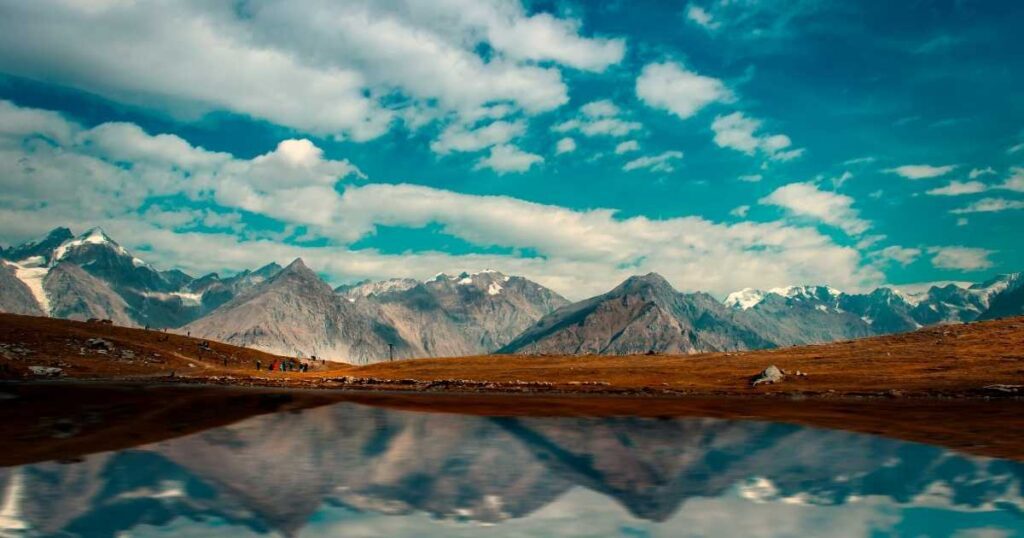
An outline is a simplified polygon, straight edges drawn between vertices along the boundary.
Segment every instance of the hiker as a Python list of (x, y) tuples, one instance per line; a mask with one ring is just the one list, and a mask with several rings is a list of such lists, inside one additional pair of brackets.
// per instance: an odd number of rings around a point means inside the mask
[(256, 370), (259, 371), (261, 370), (261, 362), (260, 360), (256, 360), (255, 362)]

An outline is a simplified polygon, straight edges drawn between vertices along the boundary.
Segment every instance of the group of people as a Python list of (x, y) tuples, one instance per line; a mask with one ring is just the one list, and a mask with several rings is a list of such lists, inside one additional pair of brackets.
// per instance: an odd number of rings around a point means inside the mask
[[(290, 361), (280, 360), (275, 360), (267, 367), (268, 371), (295, 372), (307, 372), (309, 367), (309, 363), (302, 362), (295, 364)], [(262, 369), (262, 361), (256, 360), (255, 364), (257, 372)]]

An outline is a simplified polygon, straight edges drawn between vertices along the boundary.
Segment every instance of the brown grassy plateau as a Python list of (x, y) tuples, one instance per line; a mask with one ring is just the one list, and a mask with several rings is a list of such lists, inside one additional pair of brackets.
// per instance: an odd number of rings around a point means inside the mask
[[(6, 455), (0, 465), (73, 457), (98, 451), (134, 446), (236, 421), (256, 414), (346, 401), (418, 411), (488, 415), (575, 416), (694, 416), (791, 422), (810, 426), (843, 429), (941, 445), (976, 454), (1024, 460), (1024, 317), (931, 328), (912, 333), (830, 344), (753, 352), (673, 356), (566, 357), (556, 356), (494, 356), (409, 360), (358, 367), (340, 363), (315, 364), (308, 373), (265, 371), (266, 364), (283, 359), (263, 352), (167, 333), (89, 323), (0, 314), (0, 374), (13, 382), (0, 385), (0, 437)], [(750, 388), (749, 379), (771, 363), (787, 371), (803, 370), (808, 377), (789, 376), (779, 384)], [(64, 377), (37, 381), (28, 366), (62, 367)], [(103, 355), (85, 346), (89, 338), (104, 338), (114, 349)], [(255, 371), (257, 359), (265, 368)]]

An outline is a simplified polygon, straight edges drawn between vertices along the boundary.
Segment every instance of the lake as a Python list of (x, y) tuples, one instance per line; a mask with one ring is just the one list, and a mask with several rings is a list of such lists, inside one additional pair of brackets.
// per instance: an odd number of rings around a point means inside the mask
[(921, 536), (996, 537), (1024, 535), (1024, 465), (1011, 461), (965, 455), (943, 448), (867, 435), (767, 422), (688, 418), (507, 418), (399, 411), (348, 403), (264, 415), (157, 443), (65, 461), (0, 468), (0, 535), (7, 536), (601, 536)]

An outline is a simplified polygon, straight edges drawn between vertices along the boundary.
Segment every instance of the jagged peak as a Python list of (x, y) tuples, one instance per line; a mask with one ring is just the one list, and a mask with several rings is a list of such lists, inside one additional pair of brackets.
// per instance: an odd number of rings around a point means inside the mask
[[(55, 249), (52, 258), (51, 263), (55, 263), (63, 259), (72, 250), (85, 245), (98, 245), (107, 246), (123, 256), (131, 256), (127, 249), (123, 247), (114, 240), (98, 225), (87, 230), (78, 236), (64, 242)], [(140, 259), (136, 265), (145, 264)]]
[(297, 257), (289, 264), (281, 271), (295, 272), (300, 271), (311, 271), (304, 261), (301, 257)]
[(655, 290), (661, 292), (667, 292), (676, 293), (674, 287), (660, 274), (652, 272), (642, 275), (634, 275), (629, 277), (611, 292), (614, 294), (632, 293), (649, 289)]
[[(263, 276), (275, 274), (284, 268), (276, 262), (271, 262), (253, 271), (244, 270), (248, 274), (254, 274)], [(301, 257), (296, 260), (301, 262)]]

